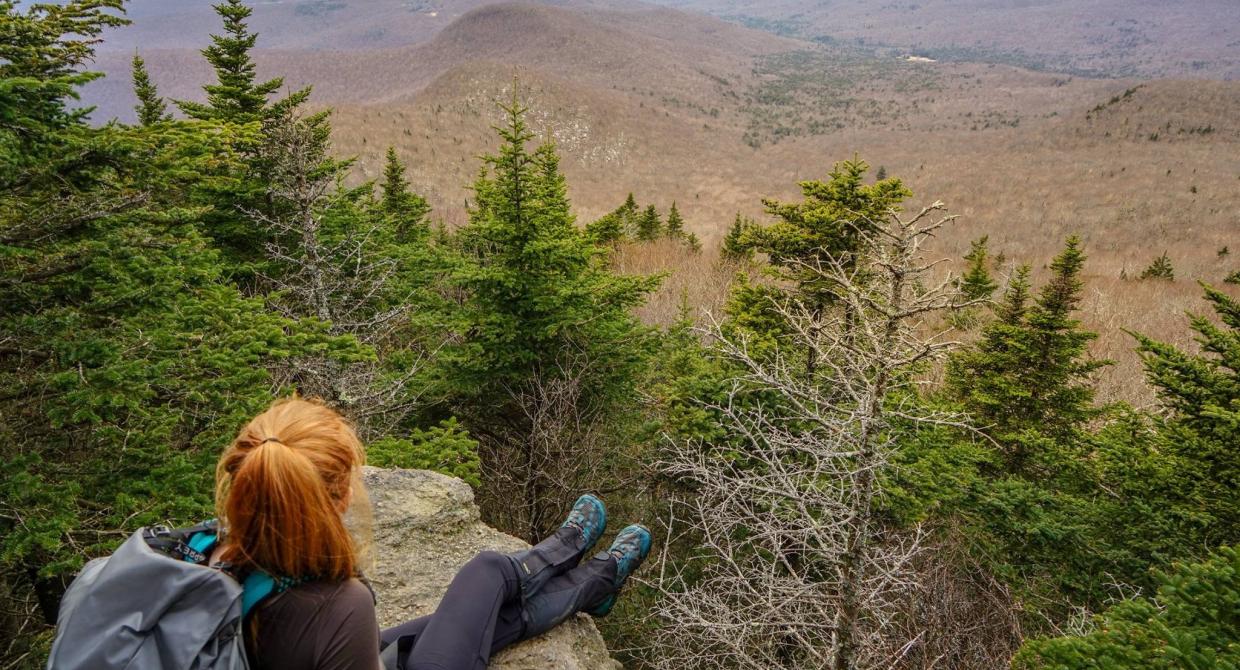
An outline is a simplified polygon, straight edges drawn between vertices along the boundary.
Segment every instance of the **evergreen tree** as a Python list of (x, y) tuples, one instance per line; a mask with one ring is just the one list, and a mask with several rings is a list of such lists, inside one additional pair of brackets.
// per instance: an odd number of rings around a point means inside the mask
[[(270, 185), (282, 177), (274, 173), (282, 167), (270, 163), (270, 134), (278, 132), (308, 98), (311, 89), (301, 89), (273, 103), (268, 100), (283, 84), (282, 78), (256, 82), (256, 68), (250, 53), (259, 37), (249, 31), (246, 21), (252, 10), (240, 0), (225, 0), (213, 7), (224, 23), (223, 34), (212, 34), (212, 45), (202, 51), (215, 73), (215, 83), (204, 85), (207, 102), (174, 101), (188, 118), (217, 123), (229, 140), (230, 150), (241, 159), (221, 165), (217, 172), (222, 179), (197, 193), (199, 203), (211, 209), (202, 219), (201, 229), (223, 253), (234, 281), (247, 294), (256, 295), (270, 290), (263, 277), (275, 272), (265, 251), (274, 242), (267, 227), (256, 224), (255, 218), (283, 216), (270, 194)], [(325, 117), (319, 117), (318, 123), (325, 125)], [(313, 115), (302, 116), (307, 123)]]
[(139, 55), (135, 54), (132, 60), (132, 78), (135, 94), (139, 102), (135, 109), (140, 125), (148, 126), (171, 119), (171, 115), (167, 113), (167, 104), (158, 94), (156, 87), (150, 80), (144, 61)]
[(373, 440), (367, 444), (367, 464), (379, 467), (417, 469), (429, 469), (462, 479), (476, 488), (481, 486), (479, 475), (478, 444), (460, 425), (456, 417), (451, 417), (428, 429), (413, 428), (405, 438), (398, 439), (389, 437)]
[(809, 305), (822, 306), (828, 302), (831, 286), (822, 285), (815, 272), (805, 269), (824, 265), (831, 258), (843, 259), (856, 252), (861, 232), (874, 232), (877, 223), (912, 193), (897, 179), (887, 179), (868, 186), (863, 181), (869, 165), (859, 160), (837, 162), (826, 181), (805, 181), (800, 183), (804, 200), (788, 204), (770, 199), (764, 200), (768, 213), (780, 219), (772, 226), (753, 229), (750, 234), (755, 250), (767, 253), (779, 277), (795, 282), (799, 296)]
[(1240, 489), (1240, 424), (1240, 302), (1216, 289), (1205, 287), (1205, 293), (1220, 323), (1199, 315), (1191, 316), (1190, 323), (1203, 352), (1195, 354), (1141, 335), (1136, 335), (1148, 379), (1159, 392), (1159, 398), (1171, 412), (1165, 428), (1169, 448), (1190, 464), (1185, 473), (1192, 499), (1203, 513), (1209, 516), (1206, 546), (1240, 543), (1240, 513), (1235, 504), (1235, 492)]
[(212, 45), (201, 51), (214, 69), (217, 82), (203, 87), (207, 94), (207, 102), (176, 101), (177, 105), (188, 118), (244, 124), (267, 119), (285, 109), (299, 105), (309, 97), (309, 88), (301, 89), (276, 105), (269, 105), (268, 98), (283, 86), (283, 79), (279, 77), (257, 83), (256, 68), (250, 54), (259, 36), (249, 31), (246, 21), (252, 13), (252, 9), (244, 4), (243, 0), (225, 0), (213, 7), (224, 23), (224, 35), (211, 35)]
[(1017, 267), (1007, 286), (1002, 300), (996, 307), (996, 314), (1000, 321), (1012, 327), (1018, 327), (1023, 323), (1029, 307), (1031, 285), (1029, 279), (1031, 268), (1027, 264)]
[(632, 192), (629, 192), (624, 203), (617, 210), (622, 216), (631, 219), (635, 219), (638, 214), (638, 207)]
[(661, 236), (663, 228), (663, 223), (654, 205), (650, 204), (643, 212), (637, 221), (636, 228), (637, 228), (636, 237), (637, 241), (647, 242), (656, 240)]
[[(374, 199), (372, 182), (350, 187), (343, 185), (352, 161), (331, 158), (330, 118), (325, 111), (307, 116), (287, 110), (265, 122), (264, 142), (257, 157), (269, 168), (266, 195), (273, 213), (251, 212), (252, 221), (270, 237), (266, 278), (273, 290), (266, 296), (268, 303), (292, 318), (318, 320), (334, 335), (350, 336), (374, 353), (358, 360), (327, 360), (313, 352), (292, 356), (281, 369), (285, 376), (297, 379), (304, 391), (333, 403), (356, 423), (364, 439), (404, 427), (418, 418), (421, 396), (434, 391), (426, 361), (440, 344), (429, 324), (445, 320), (441, 280), (447, 270), (441, 251), (423, 222), (410, 223), (409, 203), (418, 204), (405, 189), (399, 170), (389, 170), (384, 198)], [(421, 447), (411, 442), (405, 446), (413, 451)]]
[(121, 0), (72, 0), (62, 4), (44, 3), (32, 4), (23, 14), (12, 1), (0, 2), (1, 35), (0, 44), (0, 194), (10, 194), (11, 189), (36, 186), (30, 183), (31, 176), (50, 174), (42, 168), (67, 160), (72, 154), (66, 145), (72, 138), (69, 131), (80, 127), (79, 122), (91, 112), (90, 108), (70, 108), (63, 100), (77, 95), (76, 88), (103, 75), (79, 70), (93, 57), (93, 44), (105, 29), (127, 24), (127, 20), (111, 12), (121, 9)]
[[(887, 179), (868, 186), (863, 182), (868, 166), (865, 162), (856, 159), (837, 163), (826, 181), (806, 181), (799, 183), (804, 198), (800, 202), (786, 203), (770, 199), (764, 199), (767, 212), (779, 220), (768, 227), (752, 227), (745, 236), (754, 250), (767, 254), (772, 276), (795, 286), (791, 296), (813, 314), (821, 314), (826, 307), (834, 302), (834, 281), (816, 270), (837, 261), (848, 267), (856, 263), (860, 240), (867, 234), (874, 233), (892, 212), (898, 212), (900, 203), (912, 193), (897, 179)], [(807, 374), (813, 374), (817, 364), (816, 351), (810, 349), (805, 352)]]
[[(960, 495), (958, 516), (971, 526), (966, 535), (986, 564), (1026, 606), (1021, 626), (1031, 634), (1047, 629), (1047, 622), (1063, 621), (1076, 607), (1098, 608), (1112, 596), (1112, 582), (1140, 587), (1148, 583), (1148, 565), (1181, 553), (1190, 510), (1174, 500), (1174, 461), (1150, 446), (1148, 427), (1138, 418), (1120, 416), (1102, 435), (1091, 431), (1091, 421), (1103, 412), (1093, 401), (1092, 373), (1107, 362), (1087, 359), (1087, 346), (1095, 334), (1083, 330), (1072, 315), (1081, 294), (1080, 272), (1085, 258), (1073, 238), (1051, 265), (1053, 276), (1035, 296), (1030, 290), (1028, 266), (1017, 267), (978, 343), (948, 358), (946, 389), (990, 440), (980, 446), (971, 437), (953, 442), (928, 459), (928, 481), (949, 480), (969, 483), (947, 496)], [(945, 458), (966, 466), (949, 476), (941, 471)], [(931, 498), (944, 495), (938, 484), (930, 484)]]
[(638, 224), (641, 214), (632, 192), (628, 193), (624, 202), (615, 210), (612, 213), (616, 218), (620, 225), (622, 234), (619, 239), (627, 239), (632, 240), (637, 238), (638, 234)]
[(405, 175), (406, 168), (399, 159), (394, 147), (388, 147), (382, 185), (382, 196), (381, 205), (384, 212), (392, 218), (397, 235), (403, 241), (420, 239), (429, 234), (429, 226), (426, 220), (430, 207), (423, 197), (411, 191)]
[(684, 221), (678, 210), (676, 202), (673, 201), (667, 217), (664, 232), (667, 237), (673, 239), (681, 239), (686, 237), (686, 231), (684, 227)]
[(598, 245), (612, 245), (624, 239), (624, 225), (619, 215), (615, 212), (611, 212), (586, 225), (586, 235)]
[(1028, 302), (1028, 267), (1018, 269), (997, 311), (998, 320), (984, 328), (982, 340), (972, 349), (951, 357), (948, 367), (948, 387), (980, 424), (1005, 447), (1009, 471), (1023, 473), (1040, 449), (1039, 437), (1048, 437), (1065, 446), (1073, 444), (1073, 438), (1086, 422), (1100, 412), (1094, 405), (1091, 374), (1110, 362), (1087, 359), (1087, 346), (1097, 335), (1082, 329), (1072, 315), (1080, 299), (1082, 283), (1079, 277), (1085, 258), (1074, 236), (1051, 265), (1053, 275), (1031, 306)]
[(1165, 251), (1161, 256), (1154, 259), (1148, 267), (1141, 272), (1140, 279), (1153, 279), (1170, 281), (1174, 281), (1174, 270), (1168, 256)]
[(1166, 670), (1240, 667), (1240, 551), (1234, 548), (1223, 548), (1201, 563), (1182, 565), (1157, 575), (1158, 591), (1153, 597), (1127, 600), (1109, 609), (1088, 632), (1079, 635), (1027, 641), (1011, 666), (1018, 670), (1075, 670), (1082, 668), (1141, 670)]
[(498, 154), (485, 157), (485, 169), (474, 185), (475, 199), (469, 223), (459, 231), (457, 242), (462, 255), (454, 278), (464, 296), (456, 346), (450, 347), (444, 358), (452, 405), (480, 444), (485, 511), (491, 520), (526, 537), (538, 537), (576, 492), (578, 473), (595, 465), (611, 451), (601, 447), (627, 439), (626, 409), (648, 346), (648, 331), (629, 313), (657, 283), (651, 278), (614, 276), (606, 269), (601, 252), (573, 223), (555, 150), (549, 143), (531, 153), (526, 146), (533, 138), (524, 121), (525, 108), (515, 98), (503, 108), (507, 122), (498, 130), (502, 143)]
[(723, 260), (733, 262), (752, 259), (753, 250), (746, 238), (746, 234), (749, 228), (754, 225), (752, 220), (744, 217), (737, 211), (735, 219), (724, 238), (720, 253)]
[(967, 300), (986, 300), (992, 296), (998, 285), (992, 278), (989, 271), (987, 262), (988, 256), (987, 246), (988, 237), (984, 236), (972, 242), (970, 252), (964, 257), (968, 264), (960, 285), (961, 291)]

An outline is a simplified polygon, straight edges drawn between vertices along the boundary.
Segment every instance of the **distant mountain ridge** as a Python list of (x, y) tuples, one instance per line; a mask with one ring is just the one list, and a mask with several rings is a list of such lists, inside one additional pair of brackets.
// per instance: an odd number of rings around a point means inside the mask
[[(591, 2), (531, 3), (463, 3), (477, 5), (420, 40), (403, 46), (362, 49), (332, 48), (287, 49), (270, 45), (288, 43), (279, 37), (272, 39), (254, 23), (260, 36), (255, 55), (261, 77), (283, 76), (288, 87), (314, 86), (314, 101), (325, 104), (379, 104), (410, 99), (440, 75), (466, 63), (489, 61), (546, 69), (549, 74), (608, 87), (623, 84), (656, 90), (660, 95), (694, 96), (700, 106), (714, 93), (709, 77), (748, 69), (751, 57), (796, 48), (795, 42), (712, 18), (638, 3), (622, 10), (604, 9)], [(179, 48), (133, 47), (134, 36), (149, 33), (148, 16), (134, 11), (134, 25), (117, 31), (110, 46), (100, 50), (96, 64), (108, 77), (85, 88), (84, 102), (99, 106), (95, 119), (131, 118), (133, 101), (128, 75), (132, 54), (141, 52), (162, 94), (173, 99), (202, 99), (201, 87), (212, 75), (199, 51), (209, 43), (207, 35), (195, 42), (186, 39)], [(381, 11), (390, 0), (376, 0)]]
[(1079, 75), (1100, 76), (1202, 78), (1240, 80), (1240, 7), (1232, 0), (1086, 0), (650, 0), (671, 7), (706, 12), (777, 33), (809, 39), (916, 50), (939, 59), (1010, 64)]

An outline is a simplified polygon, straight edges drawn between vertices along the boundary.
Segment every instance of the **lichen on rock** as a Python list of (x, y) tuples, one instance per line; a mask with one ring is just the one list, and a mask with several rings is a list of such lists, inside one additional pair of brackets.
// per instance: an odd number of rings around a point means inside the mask
[[(367, 572), (377, 595), (379, 625), (388, 627), (432, 612), (458, 568), (480, 551), (493, 550), (507, 553), (527, 547), (527, 543), (487, 526), (480, 519), (471, 488), (461, 480), (429, 471), (365, 468), (364, 479), (373, 504), (374, 566)], [(495, 670), (619, 670), (620, 664), (611, 658), (601, 637), (589, 617), (581, 614), (543, 636), (508, 648), (492, 659), (490, 667)]]

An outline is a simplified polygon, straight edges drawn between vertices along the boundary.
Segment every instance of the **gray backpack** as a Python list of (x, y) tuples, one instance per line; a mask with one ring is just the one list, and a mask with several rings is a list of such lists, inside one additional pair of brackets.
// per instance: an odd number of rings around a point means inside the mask
[(218, 540), (218, 529), (213, 521), (188, 529), (144, 528), (131, 535), (113, 555), (89, 562), (69, 587), (60, 604), (57, 631), (47, 666), (49, 670), (110, 669), (151, 670), (245, 670), (248, 666), (241, 633), (246, 614), (263, 599), (292, 585), (256, 570), (240, 582), (224, 569), (206, 566), (206, 559)]

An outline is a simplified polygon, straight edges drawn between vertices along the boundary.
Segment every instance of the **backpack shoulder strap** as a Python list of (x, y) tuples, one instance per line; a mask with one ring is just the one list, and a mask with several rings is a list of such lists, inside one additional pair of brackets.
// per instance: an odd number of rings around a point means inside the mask
[(278, 596), (296, 586), (315, 580), (307, 578), (274, 577), (260, 569), (253, 569), (242, 581), (243, 592), (242, 599), (242, 615), (244, 619), (256, 606), (268, 598)]
[[(181, 529), (169, 529), (165, 527), (157, 527), (149, 530), (144, 537), (148, 545), (185, 561), (197, 564), (206, 564), (210, 554), (220, 542), (221, 536), (218, 520), (208, 520), (192, 527)], [(240, 580), (242, 587), (242, 618), (246, 617), (257, 605), (269, 597), (278, 595), (308, 579), (276, 578), (261, 570), (253, 569)], [(228, 566), (221, 565), (222, 570), (237, 576)]]
[[(217, 528), (213, 526), (208, 527), (202, 526), (193, 528), (186, 543), (189, 548), (198, 555), (202, 557), (202, 560), (194, 560), (191, 562), (200, 563), (205, 563), (210, 554), (218, 544), (219, 540), (219, 536)], [(184, 560), (191, 560), (191, 556), (186, 556)]]
[(276, 580), (268, 574), (260, 570), (254, 570), (248, 574), (242, 583), (243, 590), (242, 599), (242, 618), (247, 617), (254, 607), (269, 596), (283, 591), (288, 588), (277, 590), (278, 585)]
[(142, 529), (144, 542), (151, 548), (184, 561), (199, 564), (206, 563), (208, 557), (218, 540), (218, 521), (210, 520), (191, 527), (180, 529), (171, 529), (165, 526), (156, 526)]

